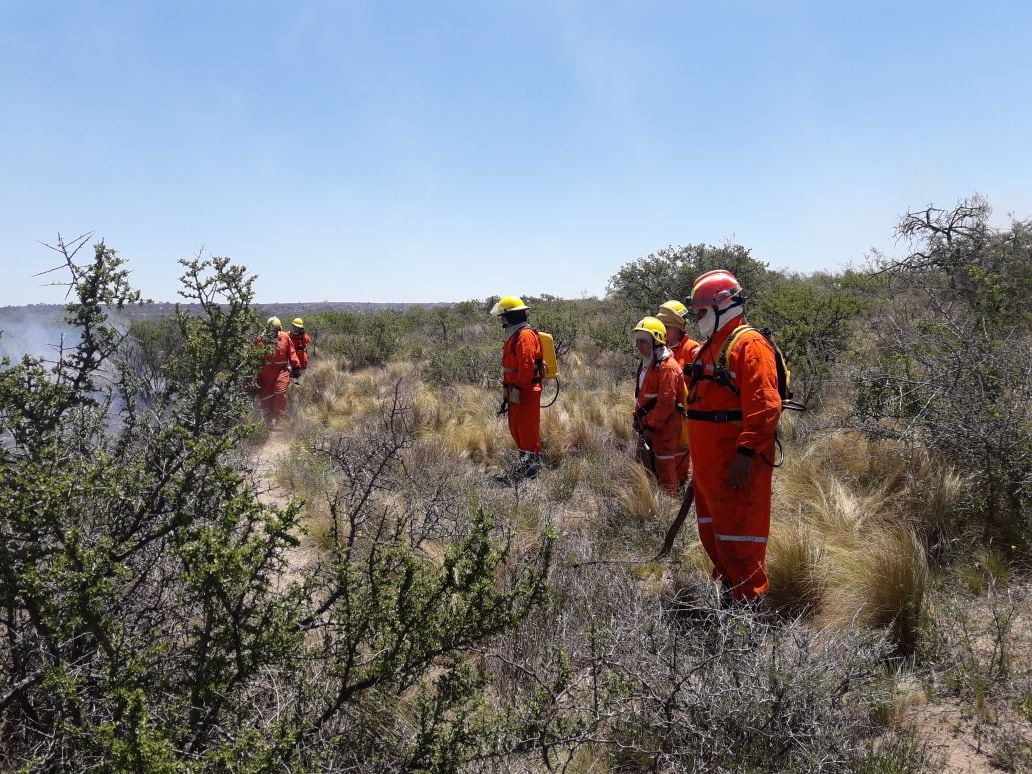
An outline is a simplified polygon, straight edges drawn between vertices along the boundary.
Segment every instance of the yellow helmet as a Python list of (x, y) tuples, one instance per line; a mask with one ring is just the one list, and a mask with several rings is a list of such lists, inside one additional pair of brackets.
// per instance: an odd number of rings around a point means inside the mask
[(281, 322), (279, 318), (275, 316), (271, 316), (267, 321), (267, 327), (274, 330), (282, 330), (282, 326)]
[(665, 345), (666, 329), (663, 323), (655, 317), (648, 316), (644, 318), (637, 323), (633, 330), (635, 332), (645, 332), (650, 334), (654, 344)]
[(292, 325), (300, 328), (304, 328), (304, 323), (302, 318), (299, 317), (292, 320)]
[(686, 326), (685, 318), (688, 316), (688, 309), (684, 304), (676, 300), (671, 300), (661, 304), (655, 317), (665, 324), (665, 326), (685, 330)]
[(528, 310), (529, 308), (520, 297), (513, 296), (505, 296), (500, 299), (492, 308), (489, 313), (493, 316), (497, 316), (516, 311)]

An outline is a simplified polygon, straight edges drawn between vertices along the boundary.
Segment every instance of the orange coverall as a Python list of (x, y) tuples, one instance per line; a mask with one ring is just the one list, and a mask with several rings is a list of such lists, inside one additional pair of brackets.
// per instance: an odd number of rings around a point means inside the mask
[(307, 346), (312, 340), (311, 336), (305, 332), (299, 333), (290, 333), (289, 335), (297, 356), (302, 373), (306, 370), (308, 362)]
[(643, 427), (651, 431), (649, 443), (652, 448), (654, 463), (654, 471), (660, 486), (672, 496), (677, 496), (677, 455), (681, 432), (682, 418), (675, 405), (682, 391), (683, 379), (681, 368), (668, 349), (661, 360), (650, 362), (645, 368), (640, 387), (636, 381), (636, 402), (634, 416), (638, 418)]
[(278, 331), (276, 341), (272, 342), (261, 336), (255, 340), (255, 345), (267, 347), (269, 351), (265, 364), (260, 368), (257, 379), (259, 388), (258, 392), (265, 420), (279, 420), (285, 415), (287, 400), (286, 396), (292, 369), (300, 368), (300, 363), (289, 335), (283, 331)]
[[(687, 481), (690, 476), (690, 462), (687, 423), (682, 417), (681, 433), (676, 454), (676, 467), (677, 479), (679, 483)], [(678, 362), (683, 372), (686, 367), (690, 367), (699, 346), (698, 342), (684, 335), (677, 344), (668, 346), (674, 359)]]
[(508, 425), (517, 449), (537, 455), (541, 451), (540, 430), (540, 402), (542, 387), (537, 365), (542, 356), (540, 343), (536, 332), (528, 325), (524, 325), (509, 336), (503, 345), (502, 358), (504, 395), (508, 403)]
[[(727, 367), (738, 394), (710, 379), (691, 378), (688, 402), (690, 449), (700, 539), (714, 565), (714, 577), (723, 580), (736, 600), (749, 600), (765, 593), (769, 587), (764, 564), (770, 525), (771, 493), (776, 428), (781, 412), (774, 352), (759, 331), (743, 333), (727, 356)], [(746, 321), (740, 319), (718, 331), (701, 346), (693, 365), (694, 372), (712, 376), (723, 345), (734, 329)], [(754, 452), (749, 479), (743, 487), (734, 490), (729, 483), (729, 468), (740, 447)], [(720, 421), (720, 412), (741, 411), (741, 420)], [(694, 418), (693, 412), (709, 413), (709, 419)]]
[(691, 365), (694, 359), (699, 343), (689, 337), (685, 336), (675, 345), (667, 347), (682, 369)]

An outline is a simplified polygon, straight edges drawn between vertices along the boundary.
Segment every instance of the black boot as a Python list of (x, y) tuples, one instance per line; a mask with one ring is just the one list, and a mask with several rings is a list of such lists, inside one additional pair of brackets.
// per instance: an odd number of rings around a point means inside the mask
[(541, 467), (539, 455), (530, 452), (520, 451), (519, 471), (523, 478), (528, 479), (535, 479), (538, 475)]
[(719, 601), (720, 608), (726, 610), (731, 609), (735, 603), (732, 591), (732, 587), (729, 581), (721, 577), (721, 585)]

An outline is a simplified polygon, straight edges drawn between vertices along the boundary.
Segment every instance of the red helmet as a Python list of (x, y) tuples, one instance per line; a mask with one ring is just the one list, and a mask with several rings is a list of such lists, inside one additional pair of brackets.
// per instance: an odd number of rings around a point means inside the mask
[(742, 288), (732, 273), (726, 270), (714, 270), (705, 273), (696, 279), (692, 287), (690, 298), (686, 300), (687, 305), (693, 308), (720, 306), (725, 302), (742, 292)]

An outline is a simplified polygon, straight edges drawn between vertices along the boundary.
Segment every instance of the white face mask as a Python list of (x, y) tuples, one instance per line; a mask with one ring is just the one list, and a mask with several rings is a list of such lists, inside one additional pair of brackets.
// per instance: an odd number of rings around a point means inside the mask
[(713, 333), (716, 320), (716, 317), (711, 307), (702, 318), (696, 321), (696, 324), (700, 334), (703, 339), (709, 338)]
[[(715, 333), (717, 321), (717, 315), (710, 306), (701, 320), (697, 320), (696, 324), (701, 335), (704, 339), (710, 337)], [(719, 319), (721, 328), (742, 314), (741, 303), (732, 303), (720, 310)]]

